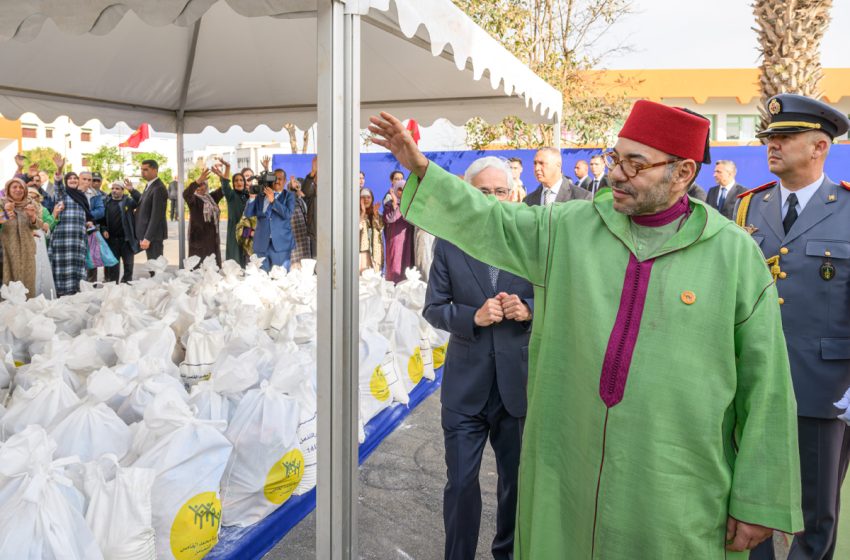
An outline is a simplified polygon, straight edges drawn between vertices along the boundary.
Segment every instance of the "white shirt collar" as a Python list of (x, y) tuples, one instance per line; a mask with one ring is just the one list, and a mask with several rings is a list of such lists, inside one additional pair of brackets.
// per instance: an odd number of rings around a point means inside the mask
[(802, 188), (795, 191), (791, 191), (783, 187), (780, 180), (780, 189), (783, 214), (784, 215), (786, 211), (786, 202), (789, 195), (793, 192), (796, 194), (800, 213), (804, 210), (807, 204), (817, 191), (820, 186), (825, 180), (825, 175), (822, 173), (820, 177), (814, 182)]
[(721, 182), (718, 186), (722, 189), (724, 189), (728, 191), (732, 189), (735, 185), (735, 181), (734, 180), (728, 185), (723, 185)]

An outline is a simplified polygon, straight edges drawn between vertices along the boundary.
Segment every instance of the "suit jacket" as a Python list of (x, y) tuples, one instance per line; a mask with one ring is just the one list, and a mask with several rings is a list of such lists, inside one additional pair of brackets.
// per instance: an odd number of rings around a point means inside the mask
[[(834, 419), (838, 410), (833, 405), (850, 385), (850, 193), (826, 177), (786, 235), (783, 228), (780, 189), (777, 185), (751, 195), (745, 224), (756, 228), (752, 235), (767, 258), (779, 256), (780, 273), (776, 283), (781, 305), (782, 323), (789, 356), (799, 416)], [(831, 265), (835, 275), (828, 276), (822, 269)]]
[(116, 200), (111, 197), (105, 198), (105, 212), (102, 231), (108, 231), (110, 228), (109, 217), (109, 208), (113, 205), (117, 205), (120, 211), (121, 221), (121, 226), (124, 236), (124, 240), (129, 243), (134, 253), (140, 252), (139, 242), (135, 235), (135, 221), (133, 212), (138, 206), (141, 196), (139, 192), (131, 188), (129, 196), (125, 195), (121, 200)]
[(474, 315), (485, 301), (500, 292), (517, 295), (534, 310), (533, 288), (528, 281), (505, 271), (499, 271), (496, 290), (492, 286), (487, 265), (469, 256), (447, 241), (438, 239), (435, 244), (434, 253), (423, 312), (423, 316), (432, 326), (450, 332), (440, 401), (446, 408), (463, 414), (472, 415), (480, 413), (486, 405), (493, 383), (497, 384), (501, 399), (508, 413), (515, 417), (525, 417), (527, 407), (526, 392), (528, 359), (528, 346), (532, 324), (508, 320), (486, 327), (477, 327), (474, 322)]
[(577, 186), (585, 190), (590, 191), (592, 187), (592, 177), (588, 174), (577, 183)]
[(611, 187), (607, 173), (600, 178), (599, 183), (595, 191), (592, 186), (593, 184), (594, 178), (589, 175), (586, 178), (588, 179), (587, 186), (583, 188), (589, 191), (594, 195), (601, 189)]
[(717, 185), (711, 187), (707, 195), (706, 204), (716, 209), (723, 215), (729, 219), (734, 221), (734, 211), (738, 195), (746, 191), (746, 188), (738, 183), (734, 183), (727, 194), (723, 207), (719, 209), (717, 208), (718, 198), (721, 186)]
[(135, 216), (135, 231), (138, 240), (159, 241), (167, 239), (166, 205), (168, 197), (166, 187), (160, 179), (156, 178), (151, 184), (147, 186), (141, 196)]
[[(592, 199), (592, 194), (588, 191), (579, 187), (574, 184), (565, 176), (554, 202), (565, 202), (571, 200), (588, 200)], [(524, 199), (525, 203), (531, 206), (542, 204), (543, 185), (538, 185), (538, 187)]]
[(292, 232), (291, 223), (291, 217), (294, 210), (295, 196), (290, 190), (284, 190), (276, 195), (274, 201), (263, 210), (265, 197), (259, 194), (245, 206), (244, 217), (257, 217), (257, 224), (254, 235), (253, 242), (254, 252), (264, 254), (268, 252), (270, 245), (275, 252), (292, 251), (295, 247), (295, 239)]

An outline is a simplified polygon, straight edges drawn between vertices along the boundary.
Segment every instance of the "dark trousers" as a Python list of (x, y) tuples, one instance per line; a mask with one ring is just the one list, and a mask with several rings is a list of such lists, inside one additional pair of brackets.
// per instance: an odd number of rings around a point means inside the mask
[(512, 560), (516, 509), (518, 472), (523, 424), (524, 419), (511, 416), (504, 407), (494, 381), (488, 402), (480, 413), (470, 416), (453, 411), (443, 407), (441, 412), (445, 446), (445, 455), (448, 479), (444, 492), (445, 556), (446, 560), (474, 560), (478, 541), (482, 504), (479, 480), (479, 472), (483, 452), (488, 436), (496, 458), (498, 476), (496, 533), (491, 549), (495, 560)]
[(150, 241), (149, 247), (146, 250), (146, 256), (148, 260), (154, 260), (163, 255), (163, 240), (157, 240), (155, 241)]
[[(804, 532), (795, 536), (790, 549), (788, 560), (833, 560), (837, 537), (840, 502), (840, 490), (847, 471), (850, 454), (850, 431), (842, 420), (798, 417), (798, 431), (800, 454)], [(771, 539), (756, 547), (750, 555), (750, 560), (775, 560)]]
[(112, 267), (105, 267), (105, 282), (119, 282), (121, 264), (123, 261), (124, 272), (120, 282), (126, 283), (132, 281), (133, 277), (134, 253), (129, 242), (122, 237), (118, 238), (109, 237), (107, 243), (114, 255), (120, 261)]
[(86, 281), (92, 283), (98, 282), (97, 281), (99, 268), (95, 268), (91, 269), (87, 269), (86, 272)]
[(176, 199), (169, 198), (170, 204), (170, 220), (175, 221), (177, 220), (178, 204), (178, 200)]

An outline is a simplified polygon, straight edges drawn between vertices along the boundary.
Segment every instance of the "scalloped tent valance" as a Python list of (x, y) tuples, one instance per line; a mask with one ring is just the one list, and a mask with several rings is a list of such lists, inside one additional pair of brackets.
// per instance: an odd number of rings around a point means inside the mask
[[(224, 131), (235, 124), (249, 131), (262, 123), (278, 129), (286, 121), (305, 129), (317, 121), (316, 0), (16, 0), (0, 12), (0, 114), (13, 119), (28, 111), (49, 122), (64, 114), (79, 124), (95, 117), (108, 127), (123, 121), (133, 126), (146, 121), (159, 131), (176, 131), (178, 111), (183, 111), (185, 132), (196, 133), (208, 126)], [(376, 110), (385, 109), (427, 125), (442, 116), (458, 124), (476, 116), (493, 121), (512, 114), (532, 122), (557, 122), (562, 110), (562, 97), (447, 0), (347, 0), (365, 12), (362, 30), (361, 123)]]

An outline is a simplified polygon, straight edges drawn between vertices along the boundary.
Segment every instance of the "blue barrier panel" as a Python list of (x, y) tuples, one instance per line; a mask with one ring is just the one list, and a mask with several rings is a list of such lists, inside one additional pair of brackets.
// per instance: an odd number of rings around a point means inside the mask
[[(246, 560), (259, 559), (275, 546), (289, 531), (315, 509), (316, 501), (316, 489), (300, 496), (293, 496), (266, 518), (249, 527), (225, 527), (221, 529), (218, 543), (205, 558), (209, 560)], [(397, 404), (384, 410), (367, 423), (364, 429), (366, 438), (359, 448), (359, 461), (361, 465), (388, 435), (393, 432), (410, 413), (416, 407), (441, 386), (443, 368), (439, 368), (434, 381), (423, 379), (409, 395), (410, 401), (407, 406)]]
[[(728, 160), (734, 161), (738, 169), (737, 181), (749, 189), (777, 179), (768, 170), (766, 160), (766, 146), (720, 146), (711, 148), (711, 161)], [(538, 184), (533, 172), (534, 150), (471, 150), (459, 151), (426, 152), (427, 157), (454, 174), (462, 174), (473, 161), (481, 157), (494, 156), (505, 158), (518, 157), (523, 161), (522, 181), (530, 193)], [(371, 153), (361, 155), (361, 168), (366, 174), (366, 186), (372, 189), (376, 201), (380, 202), (389, 190), (389, 174), (401, 167), (390, 153)], [(832, 147), (826, 163), (825, 172), (833, 181), (850, 180), (850, 144), (837, 144)], [(273, 167), (282, 169), (301, 178), (309, 172), (313, 155), (308, 154), (273, 155)], [(574, 168), (577, 160), (589, 160), (590, 156), (601, 153), (601, 149), (564, 149), (563, 154), (563, 173), (574, 180)], [(706, 191), (715, 184), (713, 177), (714, 164), (705, 164), (696, 180)]]

